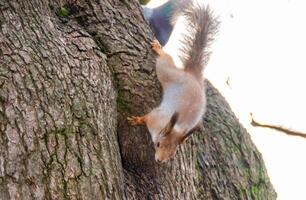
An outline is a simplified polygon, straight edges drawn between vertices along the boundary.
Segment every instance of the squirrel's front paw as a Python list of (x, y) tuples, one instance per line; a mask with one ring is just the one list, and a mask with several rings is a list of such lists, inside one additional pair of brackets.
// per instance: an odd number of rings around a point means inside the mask
[(153, 42), (151, 44), (152, 49), (159, 55), (161, 56), (163, 53), (163, 52), (162, 48), (158, 40), (153, 40)]
[(137, 125), (144, 125), (145, 123), (144, 117), (132, 116), (131, 117), (127, 117), (128, 122), (129, 124), (134, 126)]

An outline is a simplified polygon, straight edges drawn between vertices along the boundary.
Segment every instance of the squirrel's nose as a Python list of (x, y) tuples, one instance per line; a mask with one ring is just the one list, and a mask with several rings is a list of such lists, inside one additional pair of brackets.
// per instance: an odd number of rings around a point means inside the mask
[(155, 156), (155, 158), (156, 162), (161, 163), (162, 161), (163, 160), (157, 157), (159, 156)]
[(156, 162), (161, 163), (161, 162), (162, 161), (157, 158), (155, 158)]

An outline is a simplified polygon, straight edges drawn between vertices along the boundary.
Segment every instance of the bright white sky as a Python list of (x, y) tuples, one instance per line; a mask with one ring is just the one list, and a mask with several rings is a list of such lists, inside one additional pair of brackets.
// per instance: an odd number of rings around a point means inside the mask
[[(306, 139), (287, 136), (282, 133), (267, 129), (251, 127), (249, 112), (253, 113), (257, 121), (262, 122), (282, 125), (300, 131), (306, 132), (306, 87), (306, 0), (210, 0), (210, 4), (222, 21), (220, 32), (213, 47), (213, 53), (209, 64), (205, 72), (206, 77), (212, 82), (227, 99), (233, 110), (250, 133), (254, 142), (263, 156), (271, 180), (278, 194), (278, 200), (306, 200)], [(152, 4), (159, 3), (161, 0), (151, 0)], [(229, 77), (230, 87), (225, 83)]]

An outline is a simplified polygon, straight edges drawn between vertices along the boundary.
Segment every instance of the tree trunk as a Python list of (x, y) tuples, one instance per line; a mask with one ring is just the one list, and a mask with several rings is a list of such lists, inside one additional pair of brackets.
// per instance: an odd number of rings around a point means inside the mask
[(192, 136), (179, 150), (174, 160), (164, 164), (157, 164), (154, 159), (154, 151), (150, 136), (145, 127), (129, 127), (126, 121), (127, 116), (147, 113), (160, 102), (161, 91), (154, 69), (154, 57), (149, 44), (153, 36), (141, 13), (140, 7), (137, 1), (115, 0), (94, 1), (72, 0), (51, 1), (43, 0), (1, 0), (0, 5), (0, 168), (0, 199), (174, 199), (275, 199), (276, 195), (267, 175), (260, 153), (256, 149), (246, 131), (240, 124), (221, 95), (207, 82), (208, 109), (203, 120), (203, 128)]

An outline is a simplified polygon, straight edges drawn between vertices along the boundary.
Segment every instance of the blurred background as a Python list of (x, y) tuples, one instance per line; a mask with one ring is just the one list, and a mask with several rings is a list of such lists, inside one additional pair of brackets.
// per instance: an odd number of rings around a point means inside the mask
[[(302, 0), (210, 0), (197, 0), (203, 2), (208, 2), (221, 22), (219, 33), (212, 47), (213, 54), (204, 74), (225, 97), (242, 124), (247, 128), (253, 140), (263, 157), (271, 180), (278, 194), (278, 200), (306, 200), (306, 139), (286, 135), (283, 133), (268, 129), (251, 127), (251, 111), (258, 122), (278, 125), (295, 130), (306, 133), (306, 30), (306, 2)], [(166, 0), (151, 0), (147, 6), (153, 8), (167, 1)]]

